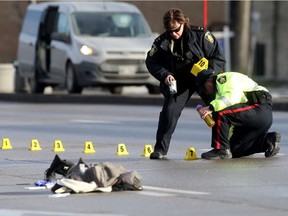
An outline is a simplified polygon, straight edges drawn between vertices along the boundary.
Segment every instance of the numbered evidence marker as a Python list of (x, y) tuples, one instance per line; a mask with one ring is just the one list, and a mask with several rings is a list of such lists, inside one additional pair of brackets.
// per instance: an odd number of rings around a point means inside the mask
[(36, 139), (32, 139), (31, 144), (29, 149), (32, 151), (37, 151), (42, 150), (40, 146), (39, 141)]
[(84, 151), (82, 152), (87, 153), (95, 153), (95, 151), (93, 145), (91, 141), (86, 141), (85, 144)]
[(115, 154), (119, 156), (122, 156), (129, 155), (129, 154), (124, 143), (120, 143), (122, 144), (118, 144), (117, 149)]
[(188, 148), (186, 154), (185, 158), (183, 159), (188, 160), (197, 160), (198, 158), (194, 148)]
[(141, 156), (146, 157), (150, 157), (150, 155), (153, 151), (153, 149), (152, 145), (148, 144), (147, 143), (144, 147), (143, 154), (142, 152)]
[(198, 62), (193, 65), (191, 72), (193, 75), (197, 77), (198, 73), (205, 69), (208, 69), (208, 60), (204, 57), (202, 58), (198, 61)]
[(61, 141), (62, 140), (55, 140), (54, 142), (54, 146), (53, 151), (56, 152), (62, 152), (66, 150), (64, 149)]
[(2, 143), (2, 148), (3, 150), (7, 150), (12, 149), (12, 144), (11, 146), (10, 139), (8, 138), (3, 138)]

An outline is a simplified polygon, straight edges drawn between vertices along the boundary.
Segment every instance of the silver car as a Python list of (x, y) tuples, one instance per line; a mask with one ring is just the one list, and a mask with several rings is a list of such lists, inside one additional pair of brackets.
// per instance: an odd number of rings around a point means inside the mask
[(120, 2), (75, 2), (71, 3), (67, 2), (49, 2), (29, 5), (27, 11), (19, 38), (19, 44), (18, 48), (16, 77), (18, 85), (15, 90), (21, 91), (28, 86), (29, 92), (34, 93), (43, 93), (46, 86), (63, 86), (67, 89), (69, 93), (81, 93), (84, 87), (97, 86), (104, 86), (109, 88), (112, 93), (121, 93), (122, 87), (132, 85), (143, 85), (147, 86), (149, 93), (158, 93), (158, 81), (150, 75), (145, 65), (145, 61), (146, 55), (155, 37), (141, 12), (135, 6), (131, 4)]

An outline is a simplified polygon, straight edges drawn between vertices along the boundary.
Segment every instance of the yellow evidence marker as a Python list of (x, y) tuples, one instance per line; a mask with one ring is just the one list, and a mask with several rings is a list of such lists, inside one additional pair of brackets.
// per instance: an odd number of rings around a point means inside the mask
[(143, 154), (142, 152), (141, 156), (146, 157), (150, 157), (150, 155), (153, 151), (153, 149), (152, 145), (148, 144), (147, 143), (144, 147)]
[(83, 152), (87, 154), (88, 152), (88, 154), (91, 153), (95, 153), (95, 151), (93, 145), (91, 141), (86, 141), (85, 144), (84, 151)]
[(122, 156), (129, 155), (129, 154), (124, 143), (120, 143), (119, 145), (118, 143), (117, 149), (115, 154), (119, 156)]
[(186, 152), (186, 155), (184, 159), (187, 160), (197, 160), (198, 158), (194, 148), (188, 148)]
[(54, 146), (53, 151), (56, 152), (62, 152), (66, 150), (63, 148), (63, 146), (62, 141), (60, 140), (55, 140), (54, 142)]
[(191, 72), (193, 75), (197, 77), (198, 73), (205, 69), (208, 69), (208, 60), (204, 57), (202, 58), (198, 61), (198, 62), (193, 65)]
[(12, 144), (11, 146), (10, 139), (8, 138), (3, 138), (2, 143), (2, 148), (3, 150), (7, 150), (12, 149)]
[(31, 144), (29, 149), (32, 151), (37, 151), (42, 150), (40, 146), (39, 141), (36, 139), (32, 139)]

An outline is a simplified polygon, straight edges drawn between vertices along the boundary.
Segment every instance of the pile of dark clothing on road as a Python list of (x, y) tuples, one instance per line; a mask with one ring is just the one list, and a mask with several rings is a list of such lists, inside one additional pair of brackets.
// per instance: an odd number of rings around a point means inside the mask
[[(77, 164), (67, 160), (61, 160), (60, 158), (56, 153), (55, 157), (50, 166), (45, 172), (45, 181), (49, 182), (56, 181), (55, 185), (51, 188), (52, 192), (57, 194), (66, 193), (77, 193), (98, 192), (102, 192), (123, 191), (127, 190), (138, 191), (142, 190), (141, 180), (142, 178), (140, 174), (136, 171), (130, 171), (120, 165), (115, 164), (108, 162), (103, 162), (95, 164), (87, 164), (80, 158)], [(56, 180), (56, 174), (63, 176)]]

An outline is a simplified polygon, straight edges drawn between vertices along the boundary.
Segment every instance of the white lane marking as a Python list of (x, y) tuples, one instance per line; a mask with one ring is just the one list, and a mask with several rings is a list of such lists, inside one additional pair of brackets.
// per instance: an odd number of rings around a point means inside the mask
[(152, 196), (159, 197), (163, 197), (176, 196), (175, 194), (163, 193), (154, 192), (148, 191), (139, 191), (138, 193), (142, 195)]
[(92, 123), (97, 124), (111, 124), (111, 123), (115, 124), (119, 124), (121, 122), (111, 121), (106, 121), (96, 120), (92, 120), (72, 119), (71, 122), (80, 123), (85, 123), (94, 124)]
[(66, 197), (72, 195), (69, 193), (64, 193), (60, 194), (54, 194), (47, 196), (50, 198), (59, 198)]
[(33, 215), (37, 215), (41, 216), (41, 215), (45, 216), (49, 215), (50, 216), (124, 216), (126, 215), (120, 214), (101, 213), (85, 214), (87, 213), (76, 213), (60, 212), (42, 211), (36, 211), (18, 210), (4, 209), (0, 209), (0, 215), (11, 216), (22, 216)]
[(211, 194), (207, 192), (193, 191), (183, 190), (177, 189), (165, 188), (150, 186), (143, 186), (143, 190), (144, 189), (155, 191), (170, 193), (186, 194), (195, 195), (208, 195)]
[(24, 187), (24, 189), (29, 190), (45, 190), (48, 188), (44, 186), (34, 186), (32, 187)]

